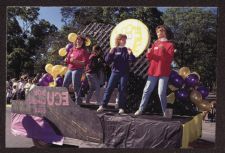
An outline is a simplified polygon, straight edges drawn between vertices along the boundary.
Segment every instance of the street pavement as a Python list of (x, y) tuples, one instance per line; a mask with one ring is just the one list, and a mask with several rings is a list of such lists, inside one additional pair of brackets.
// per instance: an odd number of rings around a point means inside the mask
[(30, 148), (34, 146), (32, 140), (29, 138), (24, 137), (20, 136), (15, 136), (12, 134), (11, 133), (10, 128), (11, 130), (10, 126), (11, 120), (11, 109), (8, 105), (6, 108), (6, 129), (5, 134), (6, 140), (5, 144), (6, 142), (6, 148)]

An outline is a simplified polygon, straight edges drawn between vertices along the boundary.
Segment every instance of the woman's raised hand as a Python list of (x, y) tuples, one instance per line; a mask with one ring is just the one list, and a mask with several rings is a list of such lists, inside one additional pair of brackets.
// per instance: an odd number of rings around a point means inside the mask
[(129, 47), (128, 49), (128, 53), (129, 55), (132, 54), (132, 51)]
[(147, 52), (148, 53), (150, 53), (152, 50), (152, 48), (149, 48)]
[(109, 53), (112, 54), (113, 54), (115, 50), (113, 49), (114, 48), (110, 49)]

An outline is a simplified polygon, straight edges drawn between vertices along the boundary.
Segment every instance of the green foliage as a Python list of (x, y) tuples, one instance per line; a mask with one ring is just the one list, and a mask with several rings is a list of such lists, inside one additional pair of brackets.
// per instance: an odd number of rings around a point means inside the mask
[[(45, 41), (48, 36), (51, 35), (57, 31), (57, 27), (44, 20), (38, 20), (38, 14), (39, 8), (35, 7), (8, 7), (7, 11), (8, 15), (7, 21), (7, 67), (9, 75), (13, 75), (15, 77), (19, 77), (21, 72), (25, 72), (31, 74), (31, 75), (42, 70), (43, 68), (42, 64), (43, 64), (42, 60), (45, 54), (47, 53), (47, 49)], [(19, 19), (22, 23), (22, 26), (18, 23)]]
[(63, 16), (62, 20), (65, 24), (65, 25), (74, 27), (79, 30), (80, 26), (95, 22), (115, 25), (122, 21), (126, 19), (133, 18), (139, 19), (140, 20), (144, 22), (149, 28), (153, 39), (156, 39), (155, 30), (156, 26), (163, 23), (163, 22), (160, 17), (163, 14), (155, 8), (143, 7), (63, 7), (61, 10), (62, 16)]
[(176, 63), (177, 62), (180, 67), (185, 66), (190, 67), (192, 71), (195, 71), (199, 73), (201, 77), (201, 81), (205, 84), (211, 86), (214, 81), (215, 83), (216, 75), (216, 62), (217, 42), (216, 35), (217, 17), (215, 13), (199, 8), (189, 8), (185, 9), (181, 8), (171, 8), (164, 12), (163, 17), (164, 23), (170, 27), (174, 34), (174, 40), (176, 45), (177, 51), (175, 58)]

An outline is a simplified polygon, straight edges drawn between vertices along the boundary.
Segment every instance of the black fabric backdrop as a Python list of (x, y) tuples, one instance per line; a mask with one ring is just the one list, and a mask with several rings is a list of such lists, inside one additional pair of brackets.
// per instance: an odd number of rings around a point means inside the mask
[(128, 115), (124, 116), (119, 115), (113, 114), (105, 114), (99, 115), (103, 128), (103, 140), (105, 145), (110, 148), (180, 148), (182, 140), (182, 124), (192, 119), (191, 117), (185, 118), (179, 118), (167, 119), (160, 116), (154, 115), (148, 116), (150, 115), (144, 115), (140, 117), (136, 118)]

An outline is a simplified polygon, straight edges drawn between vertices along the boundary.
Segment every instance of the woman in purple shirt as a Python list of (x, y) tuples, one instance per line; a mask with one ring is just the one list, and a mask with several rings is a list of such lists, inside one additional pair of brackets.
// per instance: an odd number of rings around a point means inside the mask
[(124, 112), (124, 110), (126, 102), (126, 93), (127, 83), (129, 71), (129, 62), (133, 62), (135, 61), (135, 57), (132, 53), (131, 49), (125, 47), (127, 36), (122, 34), (119, 34), (116, 38), (115, 42), (116, 46), (115, 48), (112, 48), (105, 58), (105, 60), (108, 64), (112, 64), (112, 70), (107, 87), (104, 93), (103, 99), (101, 104), (97, 110), (97, 112), (103, 112), (109, 101), (112, 93), (115, 87), (119, 84), (119, 89), (118, 87), (119, 95), (119, 114), (125, 113)]

